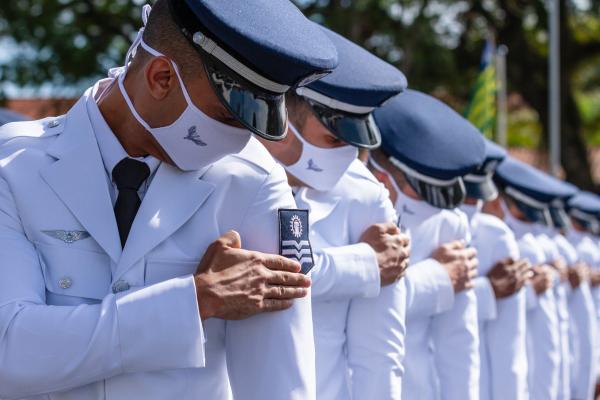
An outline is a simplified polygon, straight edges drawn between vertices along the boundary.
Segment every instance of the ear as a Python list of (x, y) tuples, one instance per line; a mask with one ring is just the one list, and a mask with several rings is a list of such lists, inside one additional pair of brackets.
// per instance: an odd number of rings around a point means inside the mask
[(147, 64), (145, 70), (145, 78), (150, 94), (157, 100), (162, 100), (168, 95), (171, 90), (178, 87), (177, 76), (171, 62), (165, 57), (153, 57)]

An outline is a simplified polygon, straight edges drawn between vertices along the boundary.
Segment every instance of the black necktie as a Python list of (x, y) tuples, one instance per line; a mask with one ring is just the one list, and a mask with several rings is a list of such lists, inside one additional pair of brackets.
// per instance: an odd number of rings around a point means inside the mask
[(138, 191), (143, 182), (149, 177), (150, 169), (146, 163), (128, 158), (123, 158), (114, 168), (112, 172), (113, 180), (117, 186), (119, 192), (114, 209), (122, 247), (124, 247), (133, 222), (141, 203), (141, 201), (138, 195)]

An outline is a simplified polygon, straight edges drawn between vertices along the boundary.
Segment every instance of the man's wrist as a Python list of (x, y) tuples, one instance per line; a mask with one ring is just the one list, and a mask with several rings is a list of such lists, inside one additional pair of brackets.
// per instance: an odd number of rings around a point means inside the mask
[(216, 308), (213, 301), (211, 301), (211, 297), (208, 290), (207, 290), (210, 285), (206, 279), (206, 274), (198, 274), (194, 276), (194, 280), (196, 289), (196, 295), (198, 307), (201, 319), (204, 320), (214, 317)]

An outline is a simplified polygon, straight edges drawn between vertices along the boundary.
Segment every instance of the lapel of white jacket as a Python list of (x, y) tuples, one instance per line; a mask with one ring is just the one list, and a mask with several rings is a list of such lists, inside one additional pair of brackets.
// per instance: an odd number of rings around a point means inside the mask
[(106, 174), (87, 111), (84, 95), (68, 113), (64, 121), (65, 126), (63, 132), (46, 151), (58, 160), (40, 174), (45, 181), (95, 240), (116, 263), (120, 259), (121, 249), (116, 222), (108, 188)]
[(202, 176), (210, 167), (199, 171), (183, 172), (167, 164), (162, 163), (156, 173), (140, 207), (133, 224), (120, 260), (118, 264), (114, 279), (117, 280), (138, 261), (164, 240), (170, 236), (192, 217), (210, 195), (216, 186), (211, 183), (201, 180)]

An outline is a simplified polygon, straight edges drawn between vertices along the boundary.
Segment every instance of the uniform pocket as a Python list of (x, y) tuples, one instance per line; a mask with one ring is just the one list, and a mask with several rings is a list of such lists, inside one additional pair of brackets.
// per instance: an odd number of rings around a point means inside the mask
[(57, 295), (99, 300), (103, 299), (110, 291), (111, 276), (110, 257), (106, 254), (89, 250), (85, 250), (59, 245), (51, 245), (35, 242), (42, 266), (47, 291)]
[(145, 278), (145, 286), (150, 285), (174, 278), (192, 274), (196, 272), (200, 261), (188, 260), (176, 260), (154, 259), (149, 259), (146, 261)]

